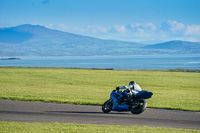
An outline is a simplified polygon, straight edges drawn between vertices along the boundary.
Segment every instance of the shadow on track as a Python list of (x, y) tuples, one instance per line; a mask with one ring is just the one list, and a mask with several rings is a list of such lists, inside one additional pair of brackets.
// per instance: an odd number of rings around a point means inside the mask
[[(90, 112), (76, 111), (45, 111), (48, 113), (60, 113), (73, 114), (128, 114), (128, 111), (127, 113), (115, 112), (106, 113), (100, 112)], [(124, 111), (123, 110), (123, 112), (124, 112)]]

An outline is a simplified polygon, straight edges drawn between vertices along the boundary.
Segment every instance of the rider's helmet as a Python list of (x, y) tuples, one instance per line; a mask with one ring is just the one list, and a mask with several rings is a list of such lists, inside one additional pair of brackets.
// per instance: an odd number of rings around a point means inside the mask
[(134, 85), (134, 90), (137, 91), (142, 91), (141, 87), (137, 84)]
[(129, 83), (129, 87), (131, 85), (133, 85), (137, 83), (134, 81), (130, 81)]
[(129, 84), (129, 85), (131, 88), (132, 89), (136, 91), (141, 91), (142, 90), (140, 86), (138, 84), (137, 85), (135, 81), (131, 81)]

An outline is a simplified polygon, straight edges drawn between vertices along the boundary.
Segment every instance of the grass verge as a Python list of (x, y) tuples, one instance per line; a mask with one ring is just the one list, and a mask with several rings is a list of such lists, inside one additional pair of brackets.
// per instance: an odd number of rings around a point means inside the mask
[(126, 126), (106, 125), (99, 125), (85, 124), (81, 124), (61, 123), (31, 123), (13, 122), (0, 122), (0, 129), (1, 133), (14, 133), (12, 132), (19, 133), (27, 132), (32, 133), (45, 133), (49, 132), (54, 133), (77, 133), (75, 132), (82, 133), (92, 133), (97, 132), (99, 133), (104, 132), (102, 133), (108, 132), (112, 132), (119, 133), (124, 132), (129, 133), (127, 132), (142, 133), (161, 133), (159, 132), (166, 133), (186, 133), (190, 132), (195, 133), (200, 133), (200, 130), (184, 129), (169, 128), (161, 127), (156, 127), (140, 126), (142, 127), (136, 126)]
[(18, 67), (11, 68), (0, 68), (0, 99), (20, 100), (29, 101), (55, 102), (58, 103), (85, 104), (97, 105), (101, 105), (108, 99), (111, 92), (117, 86), (128, 85), (129, 81), (134, 80), (141, 86), (143, 90), (152, 91), (154, 94), (152, 98), (148, 100), (148, 107), (155, 108), (160, 108), (175, 109), (196, 111), (200, 111), (200, 96), (199, 98), (200, 90), (200, 73), (171, 72), (155, 71), (134, 71), (112, 70), (98, 70), (76, 69), (42, 68), (16, 68)]

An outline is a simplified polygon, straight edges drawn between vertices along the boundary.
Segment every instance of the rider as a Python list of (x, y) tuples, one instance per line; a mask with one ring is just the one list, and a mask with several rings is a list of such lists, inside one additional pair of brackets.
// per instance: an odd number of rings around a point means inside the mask
[(138, 84), (137, 85), (135, 81), (130, 81), (129, 84), (129, 86), (122, 86), (116, 87), (116, 90), (123, 89), (128, 89), (128, 90), (132, 89), (133, 94), (135, 95), (140, 91), (142, 90), (140, 86)]
[(119, 93), (119, 89), (126, 89), (126, 91), (122, 92), (123, 96), (122, 94), (118, 99), (118, 102), (123, 102), (124, 98), (129, 98), (132, 94), (134, 96), (140, 91), (142, 91), (141, 87), (137, 84), (136, 83), (135, 81), (130, 81), (129, 84), (129, 86), (122, 86), (116, 87), (116, 89)]

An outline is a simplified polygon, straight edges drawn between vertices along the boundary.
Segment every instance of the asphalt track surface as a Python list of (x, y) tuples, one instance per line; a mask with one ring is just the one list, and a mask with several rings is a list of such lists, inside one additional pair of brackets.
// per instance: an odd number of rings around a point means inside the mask
[(127, 112), (117, 112), (103, 113), (101, 110), (101, 106), (76, 105), (64, 104), (47, 103), (35, 102), (13, 101), (5, 100), (0, 100), (0, 121), (19, 122), (56, 122), (67, 123), (88, 124), (111, 125), (140, 126), (163, 127), (181, 128), (190, 129), (200, 129), (200, 112), (182, 111), (173, 110), (153, 109), (149, 109), (145, 110), (142, 114), (136, 115), (131, 114), (133, 113)]

